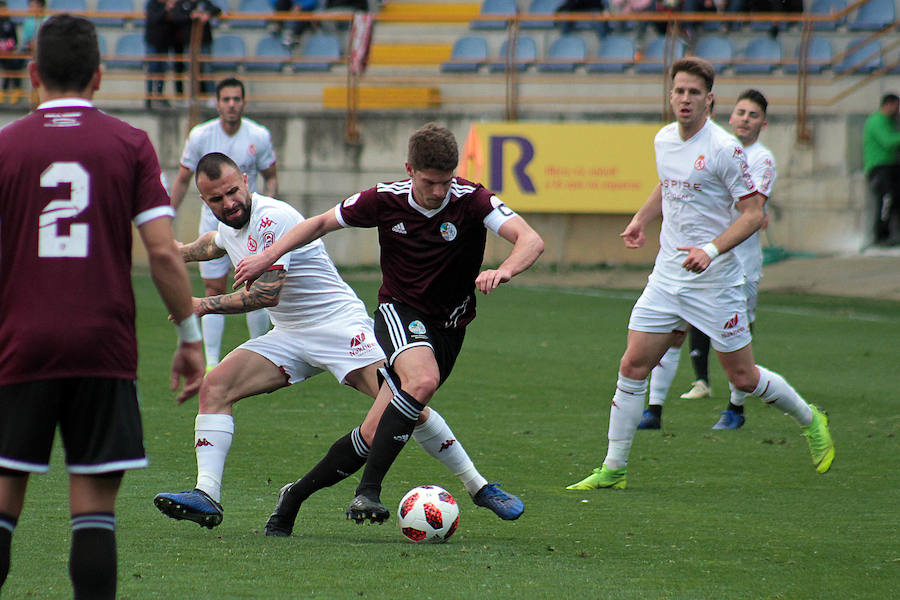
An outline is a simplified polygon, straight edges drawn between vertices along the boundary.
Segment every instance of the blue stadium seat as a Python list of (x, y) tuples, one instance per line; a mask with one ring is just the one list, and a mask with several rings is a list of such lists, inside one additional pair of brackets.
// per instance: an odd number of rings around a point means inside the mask
[[(28, 0), (7, 0), (7, 9), (11, 11), (28, 11)], [(14, 16), (10, 18), (17, 25), (21, 24), (25, 17), (23, 16)]]
[(734, 55), (734, 49), (733, 45), (729, 39), (723, 36), (717, 35), (708, 35), (699, 39), (696, 44), (694, 50), (694, 54), (698, 57), (703, 58), (712, 63), (716, 71), (720, 71), (731, 65)]
[[(240, 0), (237, 9), (232, 15), (235, 16), (242, 14), (273, 14), (274, 12), (272, 5), (268, 0)], [(233, 19), (228, 21), (232, 28), (254, 28), (261, 29), (267, 27), (267, 20), (263, 19)]]
[[(96, 10), (99, 13), (135, 13), (134, 0), (98, 0)], [(96, 26), (117, 27), (121, 27), (125, 25), (126, 19), (122, 17), (96, 17), (92, 19)]]
[[(838, 12), (846, 8), (846, 4), (845, 0), (814, 0), (809, 11), (811, 15), (827, 15), (833, 12)], [(817, 31), (833, 31), (846, 22), (846, 17), (841, 17), (843, 18), (814, 23), (813, 29)]]
[[(665, 41), (665, 37), (657, 37), (650, 41), (647, 45), (644, 52), (643, 61), (635, 63), (635, 72), (640, 73), (663, 73), (664, 69)], [(673, 49), (673, 61), (683, 57), (685, 52), (685, 45), (681, 40), (677, 40)]]
[[(518, 35), (516, 39), (515, 51), (512, 57), (512, 63), (517, 71), (525, 71), (530, 66), (536, 63), (538, 58), (537, 45), (534, 39), (530, 37), (522, 35)], [(502, 72), (506, 70), (506, 66), (508, 50), (508, 41), (504, 40), (500, 47), (498, 59), (490, 64), (490, 70), (494, 72)]]
[(247, 55), (246, 44), (242, 36), (234, 34), (218, 34), (213, 37), (211, 52), (212, 59), (210, 63), (212, 71), (235, 71)]
[(544, 61), (538, 63), (538, 70), (544, 72), (573, 72), (579, 64), (583, 64), (586, 58), (586, 44), (581, 38), (575, 35), (562, 35), (553, 41), (547, 51)]
[[(525, 14), (531, 16), (547, 15), (551, 17), (565, 0), (531, 0), (528, 8)], [(520, 21), (520, 29), (552, 29), (555, 24), (552, 18), (546, 20)]]
[[(810, 74), (820, 74), (826, 69), (830, 67), (834, 57), (834, 53), (832, 43), (828, 38), (820, 36), (814, 36), (810, 38), (807, 71)], [(797, 73), (799, 69), (798, 64), (801, 47), (798, 45), (795, 53), (795, 57), (798, 62), (785, 65), (784, 72), (789, 74), (793, 74)]]
[(100, 54), (101, 62), (105, 62), (105, 58), (107, 54), (108, 48), (107, 40), (103, 34), (97, 31), (98, 48)]
[(746, 63), (735, 61), (733, 67), (736, 74), (768, 74), (773, 72), (776, 67), (780, 66), (782, 59), (782, 47), (779, 41), (768, 36), (752, 38), (741, 55), (742, 58), (752, 62)]
[(315, 33), (307, 39), (300, 54), (301, 58), (308, 59), (321, 59), (313, 61), (294, 61), (293, 68), (297, 71), (329, 71), (335, 63), (339, 62), (341, 57), (341, 46), (337, 37), (328, 33)]
[(847, 27), (849, 31), (871, 31), (878, 30), (894, 22), (895, 18), (895, 7), (894, 0), (869, 0), (858, 9), (855, 16), (848, 22)]
[(106, 61), (106, 65), (111, 68), (127, 69), (132, 70), (142, 70), (147, 52), (143, 32), (129, 32), (119, 37), (116, 41), (113, 57)]
[(611, 34), (601, 40), (597, 58), (605, 62), (589, 63), (586, 68), (587, 72), (604, 73), (620, 73), (634, 64), (635, 45), (630, 35)]
[(87, 8), (86, 0), (49, 0), (46, 7), (51, 11), (61, 11), (77, 14), (86, 12)]
[(486, 63), (488, 59), (488, 45), (486, 40), (480, 36), (463, 36), (455, 41), (451, 51), (450, 62), (445, 62), (441, 64), (440, 69), (443, 72), (465, 72), (470, 73), (478, 71), (480, 67)]
[(864, 44), (865, 37), (849, 41), (847, 48), (852, 50), (840, 61), (834, 65), (834, 70), (835, 74), (850, 73), (863, 74), (870, 73), (881, 68), (883, 64), (881, 52), (882, 48), (881, 42), (874, 40)]
[[(516, 0), (483, 0), (480, 10), (480, 16), (516, 14), (517, 10), (517, 5)], [(469, 24), (471, 29), (506, 29), (509, 23), (506, 19), (496, 21), (473, 21)]]
[(254, 57), (259, 59), (264, 58), (270, 58), (273, 60), (263, 62), (253, 61), (247, 62), (245, 66), (247, 71), (264, 72), (280, 72), (291, 61), (291, 52), (286, 46), (282, 44), (279, 38), (272, 36), (265, 36), (259, 40), (256, 46)]

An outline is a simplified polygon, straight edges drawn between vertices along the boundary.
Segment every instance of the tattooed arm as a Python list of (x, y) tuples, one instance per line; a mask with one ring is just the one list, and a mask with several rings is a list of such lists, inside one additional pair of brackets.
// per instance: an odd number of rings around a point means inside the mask
[(192, 262), (212, 260), (226, 255), (226, 250), (216, 245), (215, 241), (216, 231), (212, 231), (206, 233), (193, 242), (186, 244), (179, 243), (179, 249), (184, 262)]
[(200, 316), (207, 314), (229, 314), (246, 313), (254, 310), (276, 306), (279, 302), (281, 290), (286, 278), (286, 271), (279, 269), (266, 271), (248, 288), (242, 288), (234, 293), (193, 299), (193, 312)]

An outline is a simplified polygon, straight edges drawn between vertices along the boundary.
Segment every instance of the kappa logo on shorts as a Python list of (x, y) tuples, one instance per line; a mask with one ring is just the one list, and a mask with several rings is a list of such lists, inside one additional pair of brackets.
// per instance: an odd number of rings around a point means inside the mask
[(197, 440), (195, 447), (210, 446), (210, 447), (215, 446), (205, 438), (202, 438)]
[(414, 335), (423, 336), (425, 335), (427, 331), (423, 323), (419, 320), (415, 320), (410, 322), (408, 326), (409, 331)]
[(723, 326), (724, 329), (732, 329), (737, 326), (739, 321), (739, 317), (736, 312), (733, 317), (728, 320)]

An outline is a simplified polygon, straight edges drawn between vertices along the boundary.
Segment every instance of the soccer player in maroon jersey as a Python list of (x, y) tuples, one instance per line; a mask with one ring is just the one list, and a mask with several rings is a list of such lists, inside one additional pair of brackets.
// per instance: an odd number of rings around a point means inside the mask
[[(392, 463), (407, 442), (420, 412), (449, 375), (463, 342), (466, 326), (475, 316), (475, 288), (486, 295), (532, 265), (544, 249), (542, 237), (484, 186), (453, 176), (458, 163), (458, 146), (449, 129), (428, 123), (410, 136), (405, 180), (382, 184), (349, 197), (333, 209), (295, 226), (265, 252), (243, 259), (235, 272), (236, 285), (256, 279), (283, 254), (342, 227), (378, 227), (382, 281), (375, 318), (377, 339), (388, 359), (376, 404), (384, 412), (366, 417), (379, 419), (362, 478), (347, 512), (348, 520), (382, 522), (390, 516), (380, 500), (381, 484)], [(513, 249), (498, 268), (480, 271), (488, 229), (512, 243)], [(482, 497), (472, 498), (479, 505), (505, 505), (507, 519), (515, 519), (525, 510), (519, 499), (495, 487)]]
[(36, 55), (29, 74), (42, 102), (35, 112), (0, 131), (0, 417), (0, 587), (9, 572), (11, 538), (22, 510), (29, 474), (47, 472), (55, 428), (60, 427), (69, 478), (72, 535), (69, 570), (76, 598), (115, 598), (117, 576), (114, 505), (124, 471), (147, 466), (135, 381), (137, 368), (134, 297), (131, 285), (132, 222), (148, 252), (151, 274), (167, 309), (176, 321), (180, 340), (173, 359), (171, 382), (173, 390), (185, 378), (182, 399), (197, 393), (204, 373), (198, 321), (192, 312), (189, 278), (173, 239), (171, 220), (174, 213), (163, 185), (157, 157), (146, 133), (95, 109), (90, 101), (100, 82), (99, 53), (95, 27), (86, 19), (64, 14), (50, 17), (39, 30)]

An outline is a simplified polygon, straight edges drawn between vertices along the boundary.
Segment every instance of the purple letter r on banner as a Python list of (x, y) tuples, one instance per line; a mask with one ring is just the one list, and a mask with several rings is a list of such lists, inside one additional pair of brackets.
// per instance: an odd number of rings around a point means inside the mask
[(528, 139), (518, 136), (490, 136), (490, 164), (491, 172), (489, 188), (496, 193), (503, 193), (503, 146), (505, 142), (514, 142), (520, 147), (520, 158), (513, 166), (513, 173), (519, 186), (524, 193), (535, 193), (535, 188), (529, 176), (525, 173), (525, 169), (534, 156), (534, 147)]

